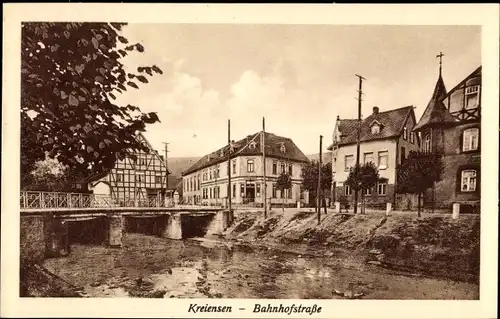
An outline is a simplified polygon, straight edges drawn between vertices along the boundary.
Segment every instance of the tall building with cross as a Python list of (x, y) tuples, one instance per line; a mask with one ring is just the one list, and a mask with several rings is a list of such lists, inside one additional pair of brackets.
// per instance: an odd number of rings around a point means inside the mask
[(479, 212), (480, 202), (480, 172), (481, 146), (480, 141), (481, 119), (481, 66), (475, 70), (449, 91), (446, 90), (442, 75), (442, 59), (444, 55), (440, 53), (437, 57), (439, 61), (439, 69), (438, 78), (430, 100), (423, 114), (414, 129), (419, 138), (421, 151), (441, 153), (445, 166), (441, 181), (425, 194), (424, 205), (429, 206), (433, 205), (437, 208), (449, 208), (454, 203), (461, 203), (461, 212)]

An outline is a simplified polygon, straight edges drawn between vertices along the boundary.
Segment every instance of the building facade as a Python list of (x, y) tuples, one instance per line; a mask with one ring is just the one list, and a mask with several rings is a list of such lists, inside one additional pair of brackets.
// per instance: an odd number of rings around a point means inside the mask
[(424, 205), (440, 208), (450, 208), (453, 203), (461, 203), (463, 212), (479, 212), (480, 206), (480, 173), (481, 151), (480, 137), (481, 129), (481, 67), (479, 67), (447, 93), (442, 77), (441, 70), (431, 99), (421, 118), (415, 128), (415, 132), (421, 137), (422, 141), (420, 146), (422, 151), (439, 152), (443, 158), (444, 168), (441, 181), (435, 184), (434, 188), (426, 193), (424, 199)]
[(155, 201), (159, 201), (166, 195), (168, 195), (169, 186), (167, 182), (169, 173), (167, 165), (163, 157), (158, 154), (143, 135), (140, 132), (136, 138), (149, 149), (149, 152), (139, 151), (135, 154), (137, 158), (134, 160), (128, 157), (122, 160), (118, 160), (113, 168), (91, 177), (86, 180), (88, 187), (94, 194), (107, 195), (111, 197), (115, 203), (122, 205), (149, 206)]
[[(365, 192), (365, 202), (368, 207), (384, 207), (387, 202), (396, 203), (396, 187), (397, 167), (406, 157), (410, 151), (419, 149), (417, 138), (413, 132), (413, 128), (416, 122), (413, 105), (401, 108), (380, 112), (378, 107), (374, 107), (371, 115), (359, 122), (360, 150), (360, 165), (370, 162), (374, 163), (378, 168), (380, 178), (378, 184)], [(355, 166), (358, 134), (358, 119), (341, 119), (337, 117), (333, 138), (333, 144), (328, 148), (332, 153), (332, 198), (336, 201), (353, 204), (354, 200), (354, 192), (345, 182), (348, 177), (351, 168)]]
[[(231, 144), (203, 157), (191, 167), (183, 173), (183, 203), (209, 205), (226, 205), (228, 201), (229, 187), (231, 193), (232, 203), (262, 206), (264, 195), (273, 203), (282, 203), (291, 204), (301, 200), (301, 188), (302, 180), (301, 176), (302, 164), (309, 162), (307, 158), (292, 140), (269, 133), (259, 132)], [(288, 173), (292, 180), (292, 188), (282, 192), (275, 187), (279, 174), (284, 171)], [(263, 145), (265, 145), (266, 160), (265, 165), (267, 194), (264, 194), (264, 178)], [(231, 169), (231, 185), (228, 187), (228, 169)], [(230, 164), (227, 163), (230, 156)]]

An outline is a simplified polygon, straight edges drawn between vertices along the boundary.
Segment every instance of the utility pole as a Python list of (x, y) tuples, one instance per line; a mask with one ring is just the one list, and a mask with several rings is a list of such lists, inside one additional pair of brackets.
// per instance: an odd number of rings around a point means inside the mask
[(320, 205), (321, 201), (321, 175), (322, 155), (322, 141), (323, 137), (324, 136), (320, 135), (319, 152), (318, 171), (317, 195), (316, 205), (317, 207), (318, 225), (320, 224), (321, 220), (321, 209)]
[(263, 158), (263, 194), (264, 214), (264, 218), (267, 219), (267, 192), (266, 171), (266, 165), (265, 144), (265, 119), (263, 116), (262, 123), (262, 132), (261, 143)]
[[(359, 183), (359, 174), (360, 152), (360, 140), (361, 122), (361, 118), (362, 92), (362, 81), (366, 79), (360, 75), (356, 74), (354, 75), (359, 78), (358, 101), (358, 114), (357, 137), (356, 160), (356, 164), (355, 168), (356, 174), (356, 182)], [(358, 202), (358, 188), (357, 186), (355, 190), (354, 207), (354, 214), (358, 213), (357, 212)]]
[[(164, 203), (167, 196), (168, 188), (168, 178), (169, 174), (168, 163), (168, 142), (163, 142), (164, 146), (164, 159), (166, 170), (165, 186), (165, 190), (163, 194), (164, 198)], [(163, 182), (162, 185), (163, 187)], [(162, 191), (163, 193), (163, 188)]]
[(231, 215), (232, 207), (232, 192), (231, 194), (232, 189), (231, 180), (231, 147), (230, 128), (230, 120), (228, 120), (228, 156), (227, 161), (228, 181), (228, 188), (227, 192), (228, 196), (228, 208)]

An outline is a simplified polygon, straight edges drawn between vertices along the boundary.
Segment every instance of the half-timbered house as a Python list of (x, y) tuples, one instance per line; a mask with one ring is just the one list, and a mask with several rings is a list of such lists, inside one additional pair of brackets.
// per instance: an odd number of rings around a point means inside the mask
[(123, 160), (117, 161), (114, 167), (99, 174), (91, 177), (86, 180), (88, 187), (94, 194), (105, 195), (109, 196), (117, 205), (134, 206), (154, 206), (163, 205), (162, 199), (174, 190), (167, 184), (169, 172), (165, 159), (152, 147), (143, 134), (139, 133), (136, 138), (149, 149), (149, 153), (141, 150), (136, 153), (136, 160), (128, 157)]
[(424, 151), (438, 152), (443, 156), (444, 168), (441, 181), (435, 184), (435, 188), (425, 193), (424, 204), (442, 208), (449, 208), (454, 203), (460, 203), (465, 211), (479, 211), (480, 197), (480, 165), (481, 153), (480, 149), (481, 105), (481, 67), (480, 66), (447, 93), (440, 69), (439, 76), (435, 86), (433, 94), (429, 103), (421, 118), (414, 129), (421, 140), (420, 148)]

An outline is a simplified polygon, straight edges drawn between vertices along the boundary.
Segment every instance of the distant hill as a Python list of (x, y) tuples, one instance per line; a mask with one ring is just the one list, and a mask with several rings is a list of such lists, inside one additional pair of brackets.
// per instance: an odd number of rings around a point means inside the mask
[[(332, 162), (331, 152), (326, 152), (322, 154), (322, 163), (327, 163)], [(319, 159), (319, 153), (315, 154), (305, 155), (310, 159), (308, 160), (314, 161), (318, 161)]]
[(200, 157), (171, 157), (173, 158), (168, 158), (168, 166), (173, 175), (177, 177), (180, 177), (183, 171), (187, 170), (187, 169), (200, 159)]

